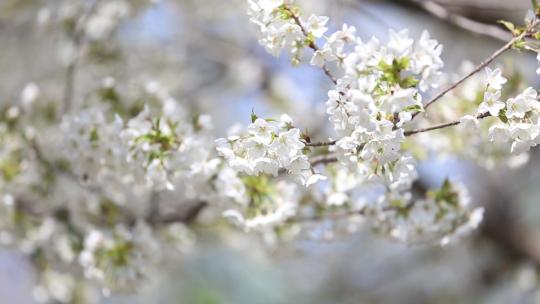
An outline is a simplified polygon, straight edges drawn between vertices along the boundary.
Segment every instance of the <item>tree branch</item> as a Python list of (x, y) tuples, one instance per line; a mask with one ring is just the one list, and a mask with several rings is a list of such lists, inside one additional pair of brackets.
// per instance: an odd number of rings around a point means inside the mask
[(337, 141), (335, 140), (331, 140), (333, 141), (329, 141), (313, 142), (304, 142), (305, 146), (308, 147), (315, 147), (330, 146), (334, 145)]
[(154, 225), (159, 225), (175, 223), (180, 223), (189, 224), (195, 221), (200, 213), (208, 206), (208, 203), (202, 201), (196, 203), (188, 208), (188, 210), (181, 212), (170, 214), (160, 215), (156, 215), (152, 217), (146, 219), (149, 224)]
[[(461, 122), (460, 120), (457, 120), (449, 122), (440, 124), (425, 128), (415, 129), (416, 130), (405, 131), (403, 135), (408, 136), (414, 135), (420, 133), (436, 130), (445, 128), (458, 125), (462, 123)], [(484, 113), (476, 116), (477, 119), (482, 119), (491, 116), (489, 113)]]
[(326, 164), (333, 163), (338, 161), (337, 157), (334, 155), (322, 155), (312, 158), (310, 161), (311, 166), (314, 167), (320, 164)]
[(96, 9), (100, 0), (95, 0), (88, 9), (85, 14), (80, 17), (75, 27), (72, 39), (75, 54), (73, 58), (71, 58), (66, 70), (64, 89), (62, 101), (62, 114), (68, 113), (72, 106), (75, 89), (77, 72), (80, 59), (80, 53), (84, 46), (85, 45), (84, 32), (88, 19)]

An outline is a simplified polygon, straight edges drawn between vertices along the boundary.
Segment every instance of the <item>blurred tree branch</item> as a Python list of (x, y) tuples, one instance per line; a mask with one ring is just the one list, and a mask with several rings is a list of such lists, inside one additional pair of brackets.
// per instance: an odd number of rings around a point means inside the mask
[(65, 83), (64, 87), (62, 115), (70, 111), (72, 105), (75, 92), (76, 80), (78, 67), (81, 59), (81, 54), (80, 54), (86, 43), (84, 35), (85, 28), (88, 21), (91, 16), (96, 10), (100, 0), (95, 0), (87, 9), (85, 13), (78, 19), (72, 39), (72, 42), (75, 54), (71, 59), (66, 69)]
[(495, 244), (509, 261), (530, 261), (535, 267), (540, 268), (540, 250), (533, 235), (525, 230), (522, 224), (518, 221), (511, 195), (506, 192), (503, 187), (494, 183), (491, 187), (494, 188), (487, 199), (490, 201), (484, 217), (484, 223), (480, 226), (482, 236)]
[(455, 26), (473, 33), (476, 34), (491, 37), (491, 38), (506, 42), (512, 38), (512, 34), (495, 25), (483, 23), (452, 12), (442, 5), (436, 2), (428, 0), (405, 0), (410, 4), (441, 20), (445, 21)]

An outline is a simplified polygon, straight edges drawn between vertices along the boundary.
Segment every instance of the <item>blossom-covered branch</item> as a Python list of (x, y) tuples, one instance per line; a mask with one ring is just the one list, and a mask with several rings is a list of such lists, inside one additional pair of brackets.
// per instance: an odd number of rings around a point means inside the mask
[[(457, 81), (446, 88), (437, 94), (433, 97), (424, 105), (424, 109), (426, 109), (439, 100), (449, 92), (453, 90), (465, 81), (483, 69), (501, 55), (512, 48), (522, 43), (523, 39), (528, 36), (534, 33), (535, 28), (537, 27), (540, 22), (540, 20), (535, 16), (529, 23), (524, 30), (515, 37), (509, 41), (479, 64), (472, 70)], [(420, 114), (422, 112), (417, 112), (413, 114), (413, 117)]]

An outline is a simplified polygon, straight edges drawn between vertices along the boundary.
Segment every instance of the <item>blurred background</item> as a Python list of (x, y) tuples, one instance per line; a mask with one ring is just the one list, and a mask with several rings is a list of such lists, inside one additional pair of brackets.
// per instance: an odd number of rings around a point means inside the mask
[[(298, 240), (273, 246), (266, 245), (255, 235), (202, 226), (195, 228), (199, 241), (186, 256), (171, 257), (158, 281), (148, 283), (134, 295), (119, 295), (99, 299), (103, 303), (491, 303), (540, 303), (537, 272), (540, 262), (540, 153), (533, 151), (529, 164), (515, 170), (504, 168), (487, 171), (473, 162), (456, 157), (431, 158), (420, 165), (421, 181), (427, 185), (438, 184), (446, 177), (454, 177), (467, 182), (475, 203), (486, 207), (485, 220), (477, 232), (460, 243), (446, 247), (410, 246), (395, 243), (365, 229), (352, 234), (334, 235), (321, 223), (313, 240)], [(91, 84), (108, 75), (133, 86), (139, 81), (157, 80), (168, 88), (173, 96), (195, 111), (213, 115), (217, 136), (224, 136), (228, 128), (237, 122), (247, 123), (252, 109), (264, 117), (286, 112), (300, 125), (314, 133), (328, 134), (324, 105), (331, 84), (320, 71), (309, 66), (291, 67), (287, 57), (272, 58), (258, 45), (255, 27), (249, 24), (244, 0), (162, 0), (131, 13), (107, 43), (90, 45), (92, 56), (80, 63), (75, 94), (82, 96), (91, 89)], [(306, 11), (330, 16), (333, 29), (344, 23), (356, 26), (360, 38), (386, 37), (388, 29), (409, 28), (415, 38), (425, 29), (444, 45), (443, 58), (448, 72), (457, 73), (464, 59), (477, 63), (505, 43), (510, 36), (495, 22), (501, 18), (520, 24), (530, 6), (530, 0), (438, 0), (434, 1), (408, 0), (305, 0), (299, 2)], [(59, 1), (0, 0), (0, 103), (9, 104), (19, 99), (20, 92), (28, 82), (38, 83), (43, 91), (58, 97), (65, 77), (63, 54), (69, 50), (62, 36), (47, 28), (46, 8), (55, 10)], [(6, 248), (0, 251), (0, 303), (32, 303), (33, 269), (23, 256)], [(540, 79), (534, 72), (538, 64), (533, 55), (510, 52), (497, 61), (498, 65), (509, 67), (531, 85), (540, 88)]]

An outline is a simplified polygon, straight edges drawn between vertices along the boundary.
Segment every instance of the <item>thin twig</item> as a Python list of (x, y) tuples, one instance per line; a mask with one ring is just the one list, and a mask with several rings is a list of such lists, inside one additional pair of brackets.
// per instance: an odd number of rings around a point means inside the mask
[(208, 207), (208, 203), (202, 201), (196, 203), (183, 212), (168, 214), (157, 215), (151, 218), (147, 218), (146, 220), (149, 224), (154, 225), (160, 225), (176, 223), (180, 223), (189, 224), (195, 221), (201, 212), (207, 207)]
[(335, 140), (333, 140), (331, 141), (312, 142), (304, 142), (305, 146), (308, 147), (316, 147), (331, 146), (336, 144), (334, 143), (338, 142)]
[[(331, 220), (338, 220), (342, 219), (349, 218), (356, 215), (366, 215), (369, 209), (364, 208), (356, 210), (350, 210), (343, 212), (331, 214), (317, 214), (312, 216), (300, 217), (294, 217), (288, 220), (289, 223), (304, 222), (316, 222), (328, 219)], [(382, 211), (389, 211), (402, 209), (409, 210), (414, 207), (416, 201), (411, 201), (402, 207), (388, 206), (382, 208)]]
[(319, 156), (313, 157), (310, 161), (311, 166), (314, 167), (320, 164), (326, 164), (333, 163), (338, 161), (337, 157), (333, 155), (321, 155)]
[(75, 27), (72, 40), (74, 51), (74, 56), (69, 63), (66, 69), (65, 81), (64, 88), (62, 110), (61, 115), (69, 112), (72, 106), (76, 83), (77, 72), (80, 61), (80, 53), (86, 42), (84, 35), (85, 28), (89, 18), (95, 10), (100, 0), (95, 0), (92, 5), (78, 21)]
[(326, 219), (331, 220), (338, 220), (348, 218), (355, 215), (364, 215), (366, 210), (363, 208), (364, 209), (356, 210), (350, 210), (345, 212), (330, 214), (317, 214), (312, 216), (296, 217), (292, 218), (287, 221), (289, 223), (312, 222), (316, 222), (321, 221)]
[[(461, 124), (461, 120), (457, 120), (453, 121), (436, 125), (430, 127), (417, 129), (404, 132), (404, 136), (409, 136), (420, 133), (436, 130), (445, 128), (458, 125)], [(491, 116), (488, 112), (481, 114), (477, 115), (476, 119), (482, 119)]]
[[(496, 51), (477, 66), (470, 72), (461, 78), (456, 82), (452, 84), (445, 89), (440, 92), (428, 101), (424, 106), (424, 111), (433, 104), (439, 100), (449, 92), (456, 88), (466, 80), (472, 76), (477, 73), (488, 65), (498, 57), (511, 48), (516, 42), (521, 40), (529, 34), (531, 30), (539, 24), (539, 20), (535, 18), (523, 33), (515, 37), (508, 42), (503, 46)], [(420, 111), (413, 114), (413, 118), (424, 112), (420, 112)]]

